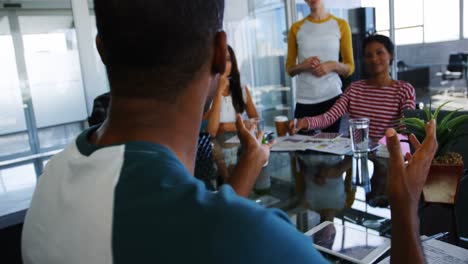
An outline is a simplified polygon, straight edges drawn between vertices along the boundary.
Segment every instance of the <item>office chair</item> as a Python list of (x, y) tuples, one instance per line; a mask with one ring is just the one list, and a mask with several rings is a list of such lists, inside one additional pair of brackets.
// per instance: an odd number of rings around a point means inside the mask
[(465, 94), (467, 93), (468, 87), (468, 78), (467, 74), (468, 64), (468, 53), (453, 53), (455, 54), (450, 54), (449, 59), (449, 63), (448, 63), (446, 71), (437, 73), (437, 76), (441, 76), (442, 80), (441, 85), (445, 85), (447, 82), (465, 79), (466, 84), (465, 87)]
[(442, 75), (442, 79), (447, 81), (454, 80), (462, 79), (463, 78), (463, 74), (466, 68), (466, 58), (467, 54), (459, 53), (457, 54), (451, 54), (449, 58), (449, 63), (447, 66), (447, 71)]
[(398, 60), (397, 64), (397, 68), (399, 72), (406, 71), (408, 70), (409, 66), (402, 60)]

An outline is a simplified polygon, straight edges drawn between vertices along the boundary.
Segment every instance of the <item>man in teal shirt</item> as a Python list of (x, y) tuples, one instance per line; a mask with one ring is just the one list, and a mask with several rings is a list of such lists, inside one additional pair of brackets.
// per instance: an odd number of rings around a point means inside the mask
[[(297, 263), (326, 263), (323, 257), (314, 249), (311, 239), (297, 231), (283, 212), (273, 209), (265, 209), (237, 195), (229, 185), (223, 186), (218, 193), (209, 192), (202, 183), (193, 177), (197, 140), (205, 103), (212, 93), (216, 77), (224, 71), (227, 47), (225, 33), (221, 30), (224, 6), (224, 0), (94, 0), (98, 32), (97, 45), (108, 74), (112, 98), (107, 119), (100, 127), (85, 131), (73, 143), (49, 162), (39, 181), (24, 224), (22, 250), (24, 263)], [(269, 147), (261, 144), (246, 128), (238, 115), (237, 124), (243, 151), (230, 183), (242, 195), (249, 193), (262, 167), (269, 158)], [(407, 172), (401, 163), (395, 163), (399, 175)], [(408, 187), (403, 180), (397, 187)], [(404, 193), (393, 196), (407, 198)]]

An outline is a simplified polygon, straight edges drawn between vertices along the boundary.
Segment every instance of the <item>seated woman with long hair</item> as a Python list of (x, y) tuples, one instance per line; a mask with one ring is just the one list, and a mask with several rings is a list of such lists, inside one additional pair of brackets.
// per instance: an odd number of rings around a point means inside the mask
[[(385, 132), (388, 128), (398, 128), (405, 109), (415, 109), (415, 90), (412, 85), (406, 82), (397, 80), (393, 80), (389, 73), (394, 59), (394, 45), (388, 37), (381, 35), (373, 35), (366, 38), (363, 43), (364, 61), (368, 75), (367, 79), (352, 83), (330, 110), (323, 114), (318, 116), (302, 118), (297, 121), (295, 132), (301, 130), (324, 129), (331, 125), (346, 113), (348, 113), (350, 118), (370, 118), (369, 133), (369, 137), (373, 140), (378, 140), (384, 136)], [(294, 124), (290, 121), (290, 128), (293, 129)]]
[(240, 75), (235, 54), (232, 48), (228, 46), (226, 69), (223, 75), (220, 77), (218, 86), (214, 100), (210, 109), (206, 114), (204, 118), (208, 120), (206, 131), (213, 137), (221, 135), (225, 132), (235, 132), (236, 128), (235, 124), (236, 118), (236, 114), (242, 114), (246, 113), (248, 118), (258, 118), (259, 116), (253, 102), (247, 86), (242, 87), (240, 79)]

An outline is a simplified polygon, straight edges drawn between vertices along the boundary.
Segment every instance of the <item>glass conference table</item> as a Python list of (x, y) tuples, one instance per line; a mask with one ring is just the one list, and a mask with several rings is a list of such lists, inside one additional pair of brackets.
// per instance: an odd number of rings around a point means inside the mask
[[(369, 154), (370, 190), (361, 186), (354, 186), (352, 182), (352, 156), (330, 154), (312, 151), (291, 151), (289, 152), (271, 152), (269, 161), (267, 166), (263, 168), (252, 193), (249, 198), (262, 205), (281, 209), (290, 215), (293, 223), (302, 231), (306, 231), (322, 221), (332, 221), (341, 220), (351, 225), (355, 225), (381, 235), (388, 236), (390, 229), (390, 213), (387, 196), (385, 195), (388, 159), (378, 158), (371, 153)], [(224, 164), (217, 163), (217, 167), (226, 167), (222, 170), (230, 171), (235, 165), (240, 151), (240, 145), (224, 143), (229, 136), (214, 139), (215, 146), (221, 154)]]
[[(279, 208), (286, 212), (290, 217), (291, 221), (300, 231), (305, 232), (324, 221), (331, 221), (365, 231), (369, 233), (387, 237), (391, 237), (391, 216), (386, 189), (388, 170), (388, 158), (377, 157), (374, 152), (368, 154), (368, 166), (370, 178), (370, 186), (365, 187), (354, 185), (352, 181), (352, 163), (353, 157), (349, 155), (338, 155), (312, 151), (291, 151), (289, 152), (271, 152), (269, 161), (267, 166), (263, 168), (252, 193), (248, 198), (266, 207)], [(224, 143), (231, 136), (226, 136), (213, 140), (214, 144), (224, 161), (225, 170), (229, 171), (237, 162), (237, 158), (240, 153), (240, 145)], [(442, 218), (433, 218), (421, 219), (421, 224), (424, 222), (430, 225), (438, 221), (447, 222), (452, 221)], [(445, 238), (448, 243), (455, 243), (449, 238)], [(433, 235), (430, 233), (425, 234), (421, 231), (421, 235)], [(456, 224), (454, 225), (452, 230), (456, 230)], [(456, 236), (456, 231), (451, 236)]]

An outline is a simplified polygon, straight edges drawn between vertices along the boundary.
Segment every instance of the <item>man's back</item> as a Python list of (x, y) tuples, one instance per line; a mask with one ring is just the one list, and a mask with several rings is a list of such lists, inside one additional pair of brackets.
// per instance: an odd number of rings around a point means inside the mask
[(25, 224), (23, 236), (23, 257), (26, 263), (114, 263), (143, 262), (178, 263), (186, 262), (221, 263), (301, 263), (312, 260), (322, 260), (309, 239), (297, 232), (287, 219), (285, 214), (275, 210), (267, 210), (245, 199), (239, 198), (229, 186), (223, 187), (219, 193), (213, 193), (206, 190), (203, 184), (190, 175), (172, 152), (160, 145), (144, 142), (133, 142), (122, 145), (99, 148), (86, 142), (91, 130), (82, 135), (62, 153), (50, 161), (38, 184)]

